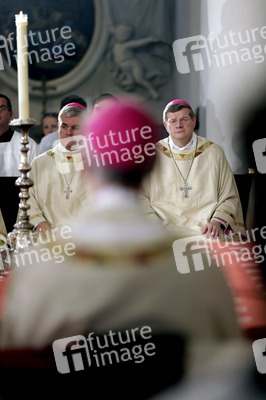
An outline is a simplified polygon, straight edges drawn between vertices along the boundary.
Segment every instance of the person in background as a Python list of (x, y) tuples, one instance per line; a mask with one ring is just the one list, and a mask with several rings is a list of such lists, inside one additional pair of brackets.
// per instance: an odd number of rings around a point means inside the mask
[(118, 101), (118, 98), (115, 96), (109, 93), (102, 93), (95, 98), (92, 106), (93, 112), (98, 112), (102, 110), (111, 103), (109, 102), (111, 101)]
[[(21, 158), (21, 154), (20, 150), (21, 146), (20, 142), (21, 138), (21, 133), (13, 130), (9, 125), (10, 121), (13, 119), (13, 115), (12, 106), (10, 99), (4, 94), (0, 94), (0, 177), (16, 177), (20, 175), (18, 168)], [(29, 137), (29, 142), (28, 146), (29, 150), (27, 154), (29, 165), (38, 155), (38, 145), (33, 139)]]
[(39, 124), (32, 127), (29, 132), (30, 137), (32, 138), (39, 144), (42, 138), (51, 133), (57, 130), (57, 126), (58, 114), (59, 113), (51, 111), (49, 112), (44, 113)]
[(56, 131), (58, 126), (58, 113), (56, 112), (46, 112), (42, 117), (41, 123), (44, 136)]

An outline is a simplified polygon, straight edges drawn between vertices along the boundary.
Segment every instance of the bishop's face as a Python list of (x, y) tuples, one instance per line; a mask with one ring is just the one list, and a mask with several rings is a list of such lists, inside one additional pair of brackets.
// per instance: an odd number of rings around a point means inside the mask
[(64, 115), (61, 115), (61, 120), (58, 124), (59, 136), (60, 139), (62, 144), (69, 150), (71, 150), (71, 148), (74, 142), (67, 140), (68, 139), (74, 136), (79, 135), (80, 129), (80, 121), (81, 123), (80, 116), (78, 116), (68, 117)]
[(59, 138), (62, 139), (74, 136), (79, 134), (80, 128), (80, 116), (66, 117), (68, 116), (62, 115), (61, 120), (58, 124), (59, 132)]
[(175, 144), (179, 147), (183, 147), (190, 142), (193, 134), (194, 129), (196, 122), (196, 116), (192, 119), (189, 114), (189, 110), (186, 108), (182, 108), (181, 110), (172, 113), (170, 112), (167, 113), (167, 121), (164, 122), (164, 126)]

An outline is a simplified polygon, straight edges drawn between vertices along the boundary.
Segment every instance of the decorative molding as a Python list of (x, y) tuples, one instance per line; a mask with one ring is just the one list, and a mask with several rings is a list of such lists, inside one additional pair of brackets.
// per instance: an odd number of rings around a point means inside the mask
[[(71, 91), (88, 79), (95, 69), (104, 53), (108, 39), (109, 33), (109, 28), (108, 24), (109, 16), (109, 8), (108, 3), (104, 0), (94, 0), (95, 14), (95, 28), (92, 40), (87, 51), (78, 64), (72, 70), (61, 77), (56, 79), (47, 80), (47, 85), (50, 86), (56, 87), (56, 91), (49, 93), (47, 93), (48, 97), (59, 96)], [(3, 63), (4, 69), (1, 71), (0, 78), (7, 86), (17, 92), (17, 72), (9, 66), (7, 61), (3, 59)], [(40, 80), (29, 79), (29, 92), (31, 96), (41, 98), (43, 93), (38, 92), (34, 89), (40, 82)]]

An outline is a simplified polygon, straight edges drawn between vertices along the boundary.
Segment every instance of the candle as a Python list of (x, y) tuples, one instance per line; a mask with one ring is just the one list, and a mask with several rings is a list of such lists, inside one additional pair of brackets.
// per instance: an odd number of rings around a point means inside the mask
[(19, 119), (25, 120), (29, 118), (29, 90), (28, 67), (28, 55), (27, 48), (28, 50), (27, 37), (27, 25), (28, 19), (26, 14), (25, 16), (21, 10), (19, 15), (15, 15), (16, 26), (17, 40), (17, 62), (18, 84), (18, 97), (19, 115)]

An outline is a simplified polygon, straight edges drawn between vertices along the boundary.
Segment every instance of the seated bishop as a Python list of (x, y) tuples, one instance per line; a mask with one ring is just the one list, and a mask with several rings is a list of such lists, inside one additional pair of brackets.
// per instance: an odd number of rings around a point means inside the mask
[(175, 234), (177, 239), (203, 234), (206, 238), (218, 240), (224, 238), (224, 234), (230, 236), (235, 233), (236, 237), (246, 236), (241, 205), (236, 183), (228, 162), (221, 147), (205, 138), (199, 136), (194, 132), (196, 117), (190, 105), (182, 99), (177, 99), (168, 103), (163, 112), (164, 125), (169, 135), (157, 143), (158, 161), (153, 171), (142, 186), (143, 200), (143, 205), (146, 213), (154, 220), (161, 220), (164, 225)]
[[(72, 222), (81, 211), (86, 212), (88, 196), (83, 183), (82, 172), (84, 169), (85, 158), (82, 152), (82, 142), (86, 139), (79, 135), (81, 121), (87, 109), (82, 105), (78, 103), (69, 103), (61, 109), (58, 118), (59, 141), (53, 148), (42, 154), (35, 159), (31, 166), (30, 176), (34, 183), (33, 187), (29, 189), (30, 199), (27, 201), (30, 206), (28, 213), (31, 222), (34, 226), (38, 234), (44, 235), (55, 227), (61, 226), (72, 220)], [(77, 147), (77, 141), (74, 137), (79, 138), (79, 144)]]

